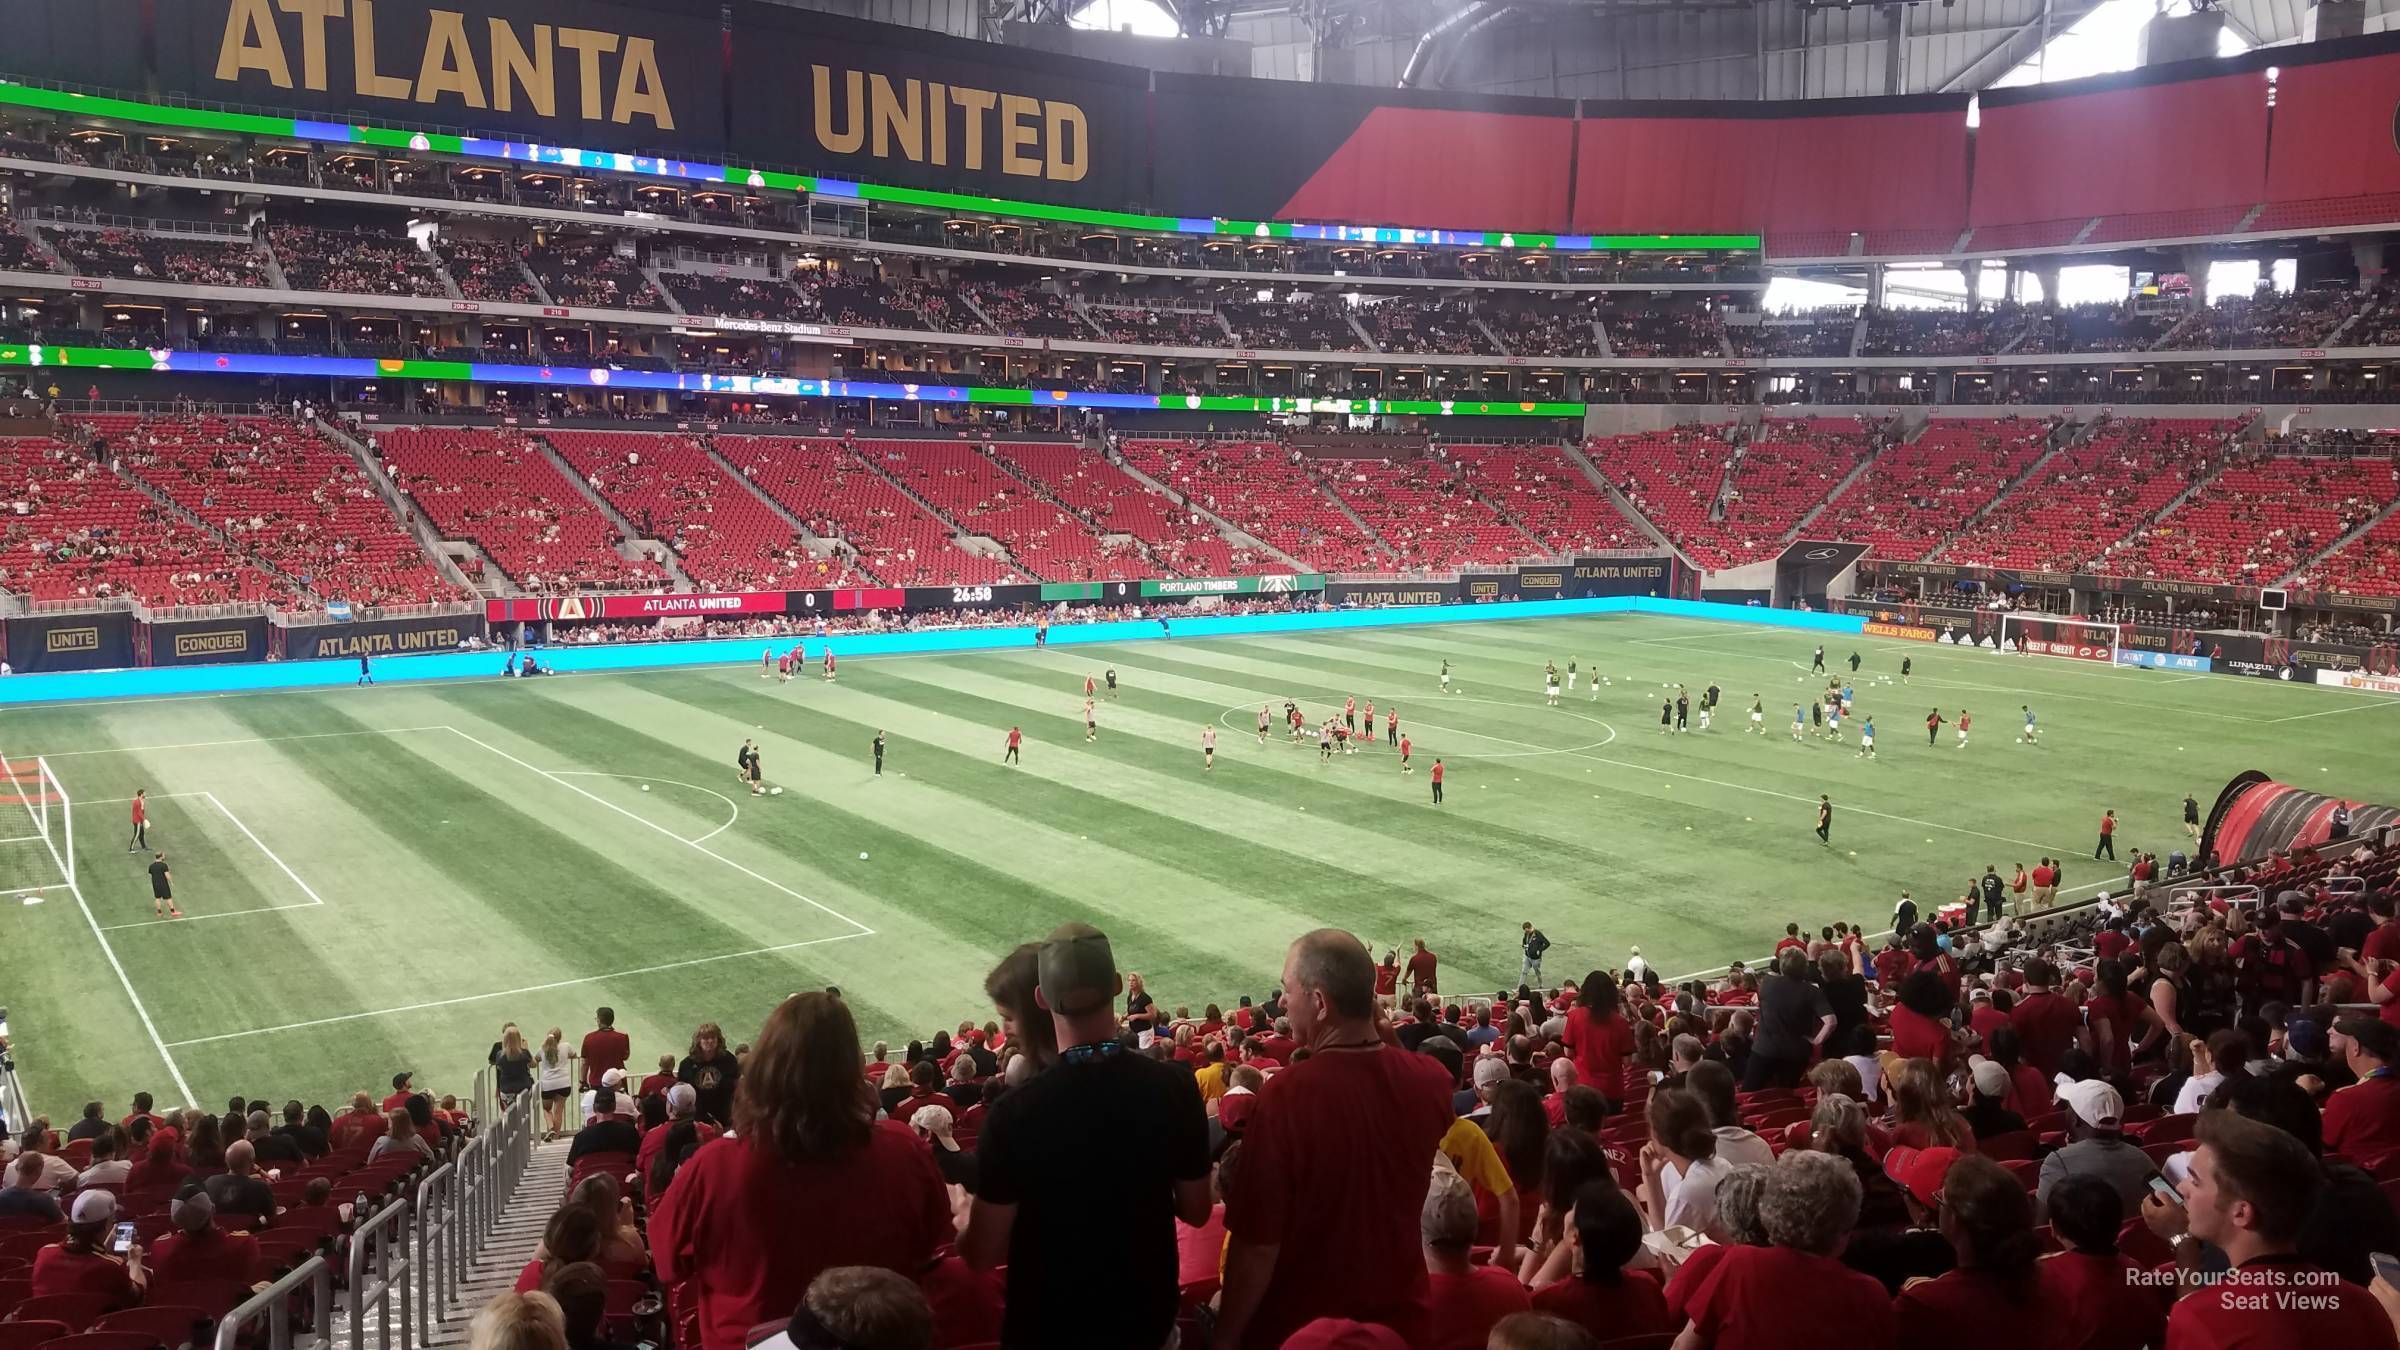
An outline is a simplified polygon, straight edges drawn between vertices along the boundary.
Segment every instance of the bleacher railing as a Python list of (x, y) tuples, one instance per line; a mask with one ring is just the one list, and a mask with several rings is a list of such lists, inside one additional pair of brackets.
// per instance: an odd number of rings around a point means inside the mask
[[(313, 1256), (224, 1316), (216, 1325), (212, 1350), (236, 1350), (237, 1342), (250, 1350), (324, 1350), (332, 1341), (331, 1320), (334, 1302), (333, 1269), (326, 1257)], [(304, 1293), (308, 1319), (305, 1337), (294, 1327), (293, 1304)], [(245, 1335), (249, 1328), (264, 1321), (264, 1335)]]
[[(359, 1220), (351, 1233), (347, 1274), (349, 1324), (347, 1341), (350, 1350), (366, 1350), (370, 1319), (376, 1324), (376, 1350), (399, 1350), (412, 1345), (411, 1335), (415, 1320), (415, 1303), (410, 1271), (413, 1261), (410, 1249), (412, 1201), (405, 1193), (369, 1217)], [(395, 1318), (400, 1339), (393, 1338)]]
[[(471, 1262), (497, 1227), (500, 1216), (524, 1177), (532, 1155), (534, 1094), (528, 1092), (493, 1115), (479, 1115), (485, 1129), (451, 1160), (419, 1180), (413, 1204), (415, 1300), (416, 1319), (404, 1325), (405, 1346), (432, 1345), (441, 1327), (463, 1311), (461, 1291)], [(479, 1075), (473, 1093), (480, 1112), (492, 1099), (489, 1069)]]

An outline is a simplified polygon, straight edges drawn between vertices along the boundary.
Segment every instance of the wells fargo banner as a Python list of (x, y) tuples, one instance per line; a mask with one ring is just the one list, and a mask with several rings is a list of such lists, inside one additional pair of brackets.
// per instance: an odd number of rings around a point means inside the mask
[(1939, 634), (1935, 629), (1919, 625), (1870, 620), (1863, 625), (1863, 633), (1872, 636), (1930, 643), (1938, 640)]

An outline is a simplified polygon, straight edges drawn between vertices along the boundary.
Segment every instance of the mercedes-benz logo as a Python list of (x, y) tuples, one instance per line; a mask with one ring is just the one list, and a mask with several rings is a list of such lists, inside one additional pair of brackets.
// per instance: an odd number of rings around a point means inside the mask
[(1812, 550), (1804, 555), (1804, 560), (1811, 561), (1822, 561), (1834, 559), (1842, 554), (1840, 549), (1827, 547)]

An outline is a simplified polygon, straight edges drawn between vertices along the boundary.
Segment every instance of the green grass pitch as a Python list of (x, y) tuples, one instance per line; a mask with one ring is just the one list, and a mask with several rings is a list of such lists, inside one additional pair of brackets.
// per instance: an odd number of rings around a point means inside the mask
[[(1788, 734), (1814, 634), (1647, 618), (1591, 618), (860, 660), (783, 686), (750, 667), (33, 708), (0, 721), (0, 750), (15, 762), (46, 754), (75, 801), (78, 890), (66, 890), (38, 841), (0, 843), (0, 887), (52, 887), (0, 897), (0, 986), (29, 1094), (55, 1116), (139, 1090), (215, 1104), (233, 1093), (331, 1099), (413, 1068), (431, 1091), (464, 1091), (504, 1020), (579, 1036), (608, 1002), (646, 1065), (710, 1017), (737, 1043), (790, 991), (840, 985), (872, 1039), (988, 1016), (980, 979), (999, 953), (1070, 918), (1098, 923), (1167, 1007), (1266, 993), (1292, 936), (1320, 924), (1355, 930), (1381, 949), (1424, 936), (1458, 993), (1515, 980), (1517, 924), (1531, 918), (1551, 934), (1550, 979), (1623, 960), (1630, 943), (1671, 975), (1758, 953), (1785, 921), (1885, 923), (1898, 890), (1947, 900), (1984, 867), (2064, 854), (2075, 894), (2113, 875), (2089, 859), (2103, 806), (2121, 814), (2120, 848), (2180, 845), (2179, 802), (2247, 769), (2373, 801), (2400, 801), (2400, 699), (1860, 639), (1859, 704), (1878, 721), (1880, 758)], [(1406, 777), (1383, 746), (1320, 764), (1315, 745), (1255, 741), (1257, 707), (1292, 696), (1317, 717), (1351, 694), (1400, 709), (1420, 770)], [(167, 850), (186, 919), (153, 922), (143, 858), (128, 855), (125, 799), (150, 790), (153, 846)], [(1714, 731), (1660, 735), (1663, 683), (1725, 690)], [(734, 784), (733, 753), (756, 738), (781, 797), (752, 799)], [(1932, 705), (1977, 716), (1972, 745), (1927, 747), (1922, 721)], [(1084, 744), (1080, 685), (1113, 663), (1123, 687)], [(1541, 668), (1553, 660), (1609, 679), (1545, 707)], [(1838, 807), (1831, 850), (1812, 835), (1819, 792)], [(1447, 806), (1432, 807), (1424, 768), (1448, 760)], [(1022, 767), (1000, 764), (1009, 725), (1027, 731)], [(2017, 743), (2025, 702), (2041, 715), (2041, 744)], [(1216, 770), (1201, 770), (1200, 729), (1219, 729)], [(1765, 697), (1767, 735), (1746, 735), (1752, 695)], [(871, 776), (870, 740), (891, 737), (885, 776)], [(1827, 642), (1837, 672), (1853, 643)]]

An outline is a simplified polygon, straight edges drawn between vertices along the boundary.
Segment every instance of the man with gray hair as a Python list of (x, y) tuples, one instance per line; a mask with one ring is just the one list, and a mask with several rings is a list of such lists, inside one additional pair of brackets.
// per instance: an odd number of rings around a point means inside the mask
[(263, 1219), (271, 1218), (275, 1211), (274, 1195), (269, 1184), (255, 1174), (256, 1151), (247, 1139), (233, 1141), (225, 1150), (225, 1172), (205, 1179), (204, 1186), (218, 1214), (251, 1214)]
[(646, 1186), (656, 1161), (676, 1125), (688, 1123), (694, 1127), (698, 1143), (705, 1144), (723, 1133), (716, 1125), (697, 1119), (697, 1092), (692, 1084), (678, 1082), (667, 1089), (664, 1095), (667, 1112), (666, 1123), (643, 1133), (636, 1154), (635, 1175)]
[(1430, 1284), (1419, 1246), (1406, 1240), (1426, 1196), (1428, 1163), (1453, 1122), (1450, 1074), (1432, 1059), (1401, 1050), (1377, 1010), (1374, 960), (1357, 938), (1338, 929), (1320, 929), (1300, 937), (1287, 951), (1281, 982), (1295, 1036), (1310, 1056), (1268, 1080), (1245, 1130), (1241, 1165), (1226, 1187), (1228, 1243), (1219, 1319), (1212, 1343), (1218, 1350), (1272, 1350), (1316, 1317), (1339, 1317), (1412, 1331), (1422, 1327)]
[(1420, 1217), (1420, 1232), (1430, 1287), (1427, 1344), (1434, 1346), (1482, 1345), (1499, 1319), (1531, 1308), (1530, 1294), (1512, 1272), (1498, 1265), (1477, 1265), (1472, 1258), (1478, 1223), (1473, 1187), (1447, 1164), (1434, 1166)]
[(266, 1110), (261, 1109), (248, 1112), (246, 1137), (252, 1145), (258, 1162), (269, 1164), (299, 1163), (304, 1159), (297, 1143), (288, 1136), (277, 1134), (273, 1128), (273, 1119)]

